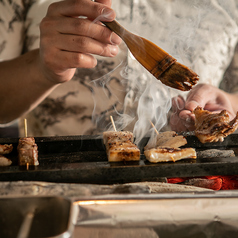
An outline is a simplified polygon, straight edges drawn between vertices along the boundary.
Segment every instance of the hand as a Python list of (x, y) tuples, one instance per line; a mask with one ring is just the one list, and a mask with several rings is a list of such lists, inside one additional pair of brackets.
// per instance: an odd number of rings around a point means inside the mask
[(40, 66), (46, 78), (55, 84), (69, 81), (74, 75), (76, 68), (92, 68), (96, 66), (97, 62), (93, 54), (109, 57), (114, 57), (118, 52), (118, 44), (122, 41), (119, 37), (109, 29), (102, 25), (99, 21), (112, 21), (115, 17), (115, 12), (110, 8), (111, 4), (111, 0), (97, 0), (94, 2), (90, 0), (66, 0), (64, 1), (56, 2), (50, 5), (47, 13), (40, 25), (40, 30), (41, 34), (40, 41)]
[(172, 110), (173, 112), (170, 119), (171, 130), (182, 131), (191, 131), (195, 129), (194, 120), (195, 122), (195, 117), (193, 111), (198, 105), (204, 109), (212, 112), (217, 113), (223, 110), (227, 111), (231, 119), (235, 118), (236, 112), (234, 109), (234, 105), (232, 103), (231, 95), (211, 85), (203, 84), (199, 84), (193, 88), (189, 93), (187, 97), (186, 101), (180, 96), (172, 99)]

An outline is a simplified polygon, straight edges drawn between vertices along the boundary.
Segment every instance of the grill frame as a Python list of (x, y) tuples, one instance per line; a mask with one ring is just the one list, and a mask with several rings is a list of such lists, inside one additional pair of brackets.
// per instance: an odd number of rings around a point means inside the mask
[[(185, 147), (192, 147), (197, 150), (214, 149), (223, 149), (221, 150), (234, 149), (236, 157), (219, 157), (206, 159), (202, 158), (181, 160), (174, 163), (172, 162), (152, 164), (146, 160), (142, 150), (140, 162), (126, 162), (108, 163), (105, 150), (101, 136), (69, 136), (47, 137), (35, 137), (36, 142), (39, 150), (39, 166), (30, 166), (28, 171), (26, 167), (17, 165), (17, 150), (18, 138), (0, 138), (0, 144), (13, 144), (14, 148), (12, 152), (8, 157), (14, 162), (10, 167), (0, 167), (0, 181), (43, 181), (50, 182), (81, 183), (108, 184), (148, 181), (162, 181), (166, 178), (177, 177), (189, 177), (212, 176), (222, 175), (223, 176), (238, 175), (238, 157), (236, 153), (238, 150), (238, 134), (232, 134), (222, 142), (202, 144), (198, 140), (194, 135), (185, 135), (188, 142)], [(141, 144), (141, 149), (146, 143), (148, 138), (144, 138)]]

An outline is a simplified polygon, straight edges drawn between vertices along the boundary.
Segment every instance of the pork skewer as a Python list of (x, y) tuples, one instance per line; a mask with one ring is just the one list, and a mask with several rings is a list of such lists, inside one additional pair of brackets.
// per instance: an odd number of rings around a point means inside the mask
[[(25, 137), (27, 137), (27, 121), (25, 117), (24, 122), (24, 127)], [(29, 164), (27, 161), (26, 166), (26, 170), (29, 170)]]
[(112, 117), (110, 117), (114, 128), (114, 131), (107, 131), (103, 133), (103, 141), (105, 145), (107, 154), (107, 157), (109, 162), (128, 161), (136, 161), (140, 160), (140, 151), (138, 147), (133, 143), (134, 138), (132, 132), (126, 131), (120, 132), (122, 131), (117, 131), (115, 125), (114, 121)]
[(168, 131), (161, 133), (158, 132), (155, 127), (153, 123), (151, 122), (152, 125), (157, 132), (156, 144), (154, 148), (153, 148), (146, 146), (144, 149), (144, 154), (147, 160), (148, 160), (152, 163), (163, 162), (167, 162), (171, 161), (175, 162), (182, 159), (189, 158), (196, 159), (196, 151), (192, 148), (178, 148), (188, 143), (185, 137), (177, 135), (177, 133), (173, 131)]
[[(17, 146), (18, 154), (18, 161), (20, 166), (26, 166), (27, 169), (32, 165), (36, 166), (39, 165), (38, 158), (38, 147), (35, 141), (34, 137), (33, 137), (24, 137), (19, 139), (18, 148)], [(25, 135), (27, 136), (27, 126), (25, 126)]]

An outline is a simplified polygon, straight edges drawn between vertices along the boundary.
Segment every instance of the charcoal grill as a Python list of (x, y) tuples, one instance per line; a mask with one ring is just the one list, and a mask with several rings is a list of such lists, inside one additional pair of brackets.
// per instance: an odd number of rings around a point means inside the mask
[[(40, 165), (35, 167), (31, 165), (29, 168), (18, 166), (17, 159), (17, 150), (18, 138), (0, 138), (0, 144), (12, 143), (14, 147), (13, 151), (8, 156), (13, 162), (11, 166), (7, 167), (0, 167), (0, 181), (42, 181), (53, 182), (76, 183), (108, 184), (147, 181), (161, 181), (160, 178), (211, 176), (221, 175), (225, 176), (238, 174), (238, 134), (232, 134), (222, 142), (201, 144), (195, 136), (191, 135), (186, 136), (188, 142), (185, 147), (192, 147), (199, 151), (209, 149), (229, 150), (232, 149), (235, 153), (235, 157), (216, 157), (207, 159), (199, 157), (195, 160), (191, 159), (187, 159), (175, 162), (161, 163), (153, 164), (147, 161), (142, 151), (140, 162), (128, 162), (108, 163), (105, 150), (101, 137), (97, 136), (81, 136), (47, 137), (37, 137), (35, 138), (39, 151), (39, 161)], [(141, 144), (146, 144), (146, 137)]]

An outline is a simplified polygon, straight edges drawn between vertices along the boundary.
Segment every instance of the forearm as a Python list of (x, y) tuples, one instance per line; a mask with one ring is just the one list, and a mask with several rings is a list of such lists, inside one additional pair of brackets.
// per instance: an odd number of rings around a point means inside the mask
[(1, 84), (0, 91), (0, 100), (1, 104), (0, 117), (0, 122), (1, 124), (9, 122), (21, 116), (31, 110), (39, 104), (57, 85), (51, 82), (45, 78), (40, 67), (39, 60), (39, 50), (35, 50), (12, 60), (0, 62), (0, 80)]

